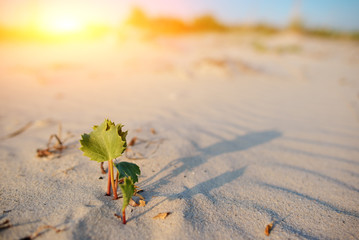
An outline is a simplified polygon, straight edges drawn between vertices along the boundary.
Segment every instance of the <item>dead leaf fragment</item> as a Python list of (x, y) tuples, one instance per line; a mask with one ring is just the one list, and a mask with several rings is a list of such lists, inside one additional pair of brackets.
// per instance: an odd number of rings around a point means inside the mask
[(163, 213), (160, 213), (154, 217), (152, 218), (155, 219), (165, 219), (170, 213), (171, 212), (167, 212)]
[(142, 200), (144, 200), (144, 197), (137, 192), (133, 195), (138, 197)]
[(48, 149), (37, 149), (37, 157), (47, 157), (52, 155), (54, 153), (52, 152)]
[(138, 204), (132, 199), (130, 199), (129, 204), (129, 205), (133, 207), (137, 207), (140, 205)]
[(104, 168), (104, 162), (101, 162), (100, 166), (101, 172), (102, 174), (106, 174), (106, 172)]
[(265, 231), (264, 232), (266, 236), (269, 236), (273, 226), (273, 222), (267, 225), (266, 226)]
[(139, 200), (139, 206), (141, 207), (145, 207), (146, 203), (144, 200)]
[(132, 146), (135, 145), (136, 141), (137, 141), (137, 137), (133, 137), (129, 143), (128, 146)]
[(122, 220), (122, 217), (119, 215), (115, 213), (114, 216), (121, 220)]
[(135, 188), (135, 192), (138, 193), (145, 191), (139, 187), (135, 185), (134, 184)]

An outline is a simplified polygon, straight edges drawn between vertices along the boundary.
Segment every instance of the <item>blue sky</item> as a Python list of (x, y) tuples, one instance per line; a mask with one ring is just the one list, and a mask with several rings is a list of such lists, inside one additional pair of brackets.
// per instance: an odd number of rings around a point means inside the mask
[[(305, 23), (310, 26), (321, 27), (329, 27), (337, 29), (354, 30), (359, 30), (359, 0), (303, 0), (299, 1), (291, 0), (209, 0), (191, 0), (173, 1), (159, 0), (155, 5), (152, 1), (138, 0), (130, 2), (136, 3), (140, 6), (145, 6), (154, 14), (164, 14), (168, 13), (188, 18), (197, 14), (202, 14), (207, 12), (215, 15), (223, 21), (228, 23), (253, 22), (265, 22), (281, 26), (286, 26), (295, 13), (296, 6)], [(174, 3), (169, 6), (168, 2)]]
[(0, 22), (8, 24), (26, 22), (32, 14), (29, 6), (37, 5), (39, 9), (58, 8), (71, 11), (77, 10), (78, 13), (86, 13), (93, 18), (103, 22), (117, 23), (128, 15), (130, 10), (133, 6), (138, 6), (142, 8), (152, 16), (163, 15), (179, 17), (189, 20), (198, 15), (208, 13), (212, 14), (225, 23), (267, 23), (279, 26), (286, 26), (295, 13), (296, 8), (305, 24), (311, 27), (325, 27), (344, 30), (359, 30), (359, 0), (253, 0), (156, 0), (0, 0)]

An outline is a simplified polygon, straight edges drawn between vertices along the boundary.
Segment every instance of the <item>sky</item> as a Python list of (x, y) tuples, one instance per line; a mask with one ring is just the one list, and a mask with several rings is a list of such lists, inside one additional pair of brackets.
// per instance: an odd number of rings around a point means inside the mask
[(141, 8), (151, 16), (156, 16), (163, 15), (167, 16), (180, 17), (188, 21), (199, 15), (208, 13), (212, 14), (221, 21), (228, 24), (243, 23), (266, 23), (282, 27), (286, 26), (295, 15), (300, 15), (306, 26), (313, 27), (323, 27), (341, 30), (359, 30), (359, 0), (250, 0), (150, 0), (35, 0), (0, 0), (0, 23), (4, 25), (24, 25), (34, 20), (35, 16), (43, 22), (50, 21), (51, 18), (62, 17), (76, 18), (80, 21), (85, 22), (102, 23), (116, 25), (127, 17), (132, 7), (137, 6)]

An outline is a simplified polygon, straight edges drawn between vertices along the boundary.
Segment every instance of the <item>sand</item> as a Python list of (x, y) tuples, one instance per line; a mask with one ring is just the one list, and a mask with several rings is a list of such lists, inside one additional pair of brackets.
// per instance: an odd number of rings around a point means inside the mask
[[(315, 39), (289, 34), (267, 37), (255, 35), (248, 36), (231, 34), (223, 35), (209, 34), (140, 40), (109, 38), (87, 43), (36, 44), (4, 43), (0, 44), (0, 181), (0, 221), (10, 220), (11, 228), (0, 229), (0, 239), (19, 239), (31, 235), (41, 226), (50, 225), (63, 231), (44, 230), (37, 239), (359, 239), (359, 44), (347, 41)], [(78, 150), (80, 134), (91, 131), (91, 127), (102, 122), (106, 118), (124, 125), (129, 132), (128, 140), (136, 136), (143, 141), (133, 146), (130, 156), (144, 158), (135, 160), (124, 157), (117, 159), (134, 162), (140, 166), (142, 173), (139, 180), (146, 207), (127, 207), (128, 224), (124, 225), (113, 214), (121, 214), (122, 199), (115, 200), (105, 195), (107, 175), (101, 174), (99, 163), (91, 161)], [(44, 149), (51, 134), (57, 134), (59, 123), (62, 127), (62, 139), (71, 134), (61, 155), (48, 158), (37, 158), (36, 149)], [(266, 225), (273, 222), (274, 226), (268, 238), (264, 233)], [(158, 213), (170, 212), (166, 219), (153, 219)]]

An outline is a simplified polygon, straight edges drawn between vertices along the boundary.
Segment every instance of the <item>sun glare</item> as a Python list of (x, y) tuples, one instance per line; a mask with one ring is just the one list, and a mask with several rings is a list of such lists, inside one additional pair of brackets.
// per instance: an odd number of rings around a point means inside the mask
[(42, 26), (42, 30), (50, 34), (69, 34), (78, 33), (82, 31), (85, 27), (81, 20), (71, 16), (52, 16), (45, 19), (44, 20)]
[(77, 21), (75, 19), (67, 18), (60, 18), (53, 22), (54, 31), (61, 32), (72, 32), (79, 31), (81, 28), (81, 24)]

